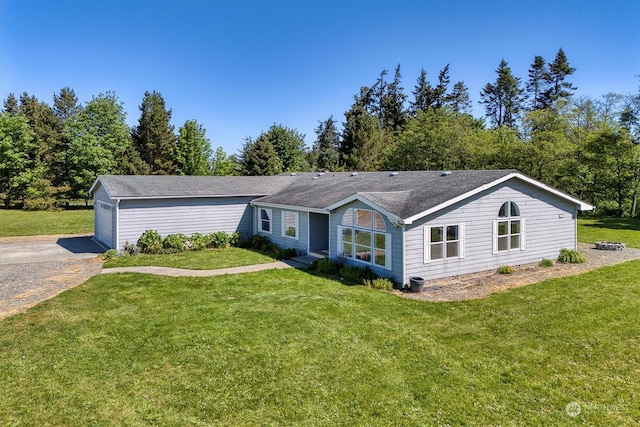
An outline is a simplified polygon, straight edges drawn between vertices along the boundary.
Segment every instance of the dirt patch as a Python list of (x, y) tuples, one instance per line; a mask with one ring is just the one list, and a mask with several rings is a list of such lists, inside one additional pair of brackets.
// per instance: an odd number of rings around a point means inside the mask
[(515, 274), (500, 274), (494, 270), (427, 281), (422, 292), (414, 293), (395, 291), (398, 295), (409, 298), (435, 302), (458, 301), (481, 298), (491, 294), (540, 282), (549, 279), (575, 275), (605, 266), (612, 265), (632, 260), (640, 259), (640, 249), (630, 248), (616, 251), (596, 250), (594, 245), (579, 243), (578, 250), (586, 257), (586, 262), (582, 264), (565, 264), (557, 263), (552, 267), (540, 267), (537, 263), (518, 266), (515, 266)]

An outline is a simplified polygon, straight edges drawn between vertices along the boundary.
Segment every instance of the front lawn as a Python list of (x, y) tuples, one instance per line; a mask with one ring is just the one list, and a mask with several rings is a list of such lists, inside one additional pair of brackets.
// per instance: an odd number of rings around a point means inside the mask
[[(102, 275), (18, 315), (0, 321), (0, 420), (7, 425), (278, 425), (633, 425), (640, 417), (640, 354), (638, 350), (640, 299), (639, 261), (601, 269), (579, 276), (553, 280), (472, 301), (453, 303), (425, 303), (359, 286), (349, 286), (293, 269), (203, 278), (167, 278), (136, 274)], [(572, 401), (582, 405), (578, 417), (569, 417), (565, 408)]]
[(45, 211), (26, 211), (15, 209), (0, 209), (0, 237), (15, 236), (53, 235), (60, 234), (86, 234), (93, 233), (94, 217), (94, 211), (91, 209), (76, 209), (53, 212)]
[(229, 247), (229, 248), (198, 251), (192, 251), (174, 254), (152, 255), (146, 255), (142, 254), (134, 256), (116, 258), (105, 262), (103, 268), (138, 266), (154, 266), (180, 268), (198, 270), (213, 269), (217, 269), (250, 265), (270, 263), (275, 261), (275, 259), (261, 252), (254, 250)]
[(587, 243), (603, 242), (624, 242), (629, 247), (640, 248), (640, 219), (634, 218), (617, 218), (601, 217), (599, 218), (580, 218), (578, 221), (578, 237), (579, 241)]

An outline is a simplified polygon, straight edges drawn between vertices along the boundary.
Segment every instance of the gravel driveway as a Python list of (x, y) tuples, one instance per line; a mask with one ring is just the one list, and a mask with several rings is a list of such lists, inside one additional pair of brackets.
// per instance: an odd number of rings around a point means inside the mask
[(83, 235), (80, 236), (41, 236), (0, 238), (0, 319), (23, 311), (29, 307), (54, 296), (85, 281), (92, 276), (101, 273), (102, 261), (96, 256), (104, 250), (91, 240), (91, 236)]

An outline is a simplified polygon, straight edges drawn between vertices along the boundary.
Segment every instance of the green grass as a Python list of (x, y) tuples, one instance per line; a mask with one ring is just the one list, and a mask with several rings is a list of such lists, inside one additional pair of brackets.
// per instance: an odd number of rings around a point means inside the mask
[[(557, 279), (476, 300), (456, 303), (425, 303), (359, 286), (348, 286), (294, 269), (204, 278), (166, 278), (135, 274), (100, 275), (19, 315), (0, 321), (0, 420), (7, 425), (297, 425), (587, 425), (633, 425), (640, 417), (640, 355), (639, 350), (640, 262), (631, 262), (569, 278)], [(582, 404), (582, 413), (574, 419), (566, 415), (565, 406), (573, 400)]]
[(248, 249), (234, 248), (225, 248), (200, 251), (193, 251), (174, 254), (162, 255), (141, 255), (119, 258), (107, 261), (103, 265), (104, 268), (139, 266), (155, 266), (181, 268), (198, 270), (207, 269), (216, 269), (266, 263), (274, 262), (275, 259), (258, 251)]
[(621, 242), (625, 243), (629, 247), (640, 248), (640, 219), (634, 218), (615, 218), (602, 217), (598, 218), (580, 218), (578, 221), (578, 240), (585, 243), (594, 243), (600, 241)]
[(56, 212), (40, 211), (26, 211), (15, 209), (0, 209), (0, 237), (15, 236), (51, 235), (60, 234), (78, 234), (93, 233), (94, 213), (92, 209), (75, 209)]

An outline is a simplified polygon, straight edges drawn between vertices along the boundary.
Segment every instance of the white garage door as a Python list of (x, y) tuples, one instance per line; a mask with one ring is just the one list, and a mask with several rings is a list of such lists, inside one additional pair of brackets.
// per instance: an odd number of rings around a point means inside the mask
[(111, 248), (113, 247), (113, 212), (114, 206), (110, 204), (99, 201), (98, 200), (96, 208), (96, 228), (97, 240), (103, 243), (107, 246)]

